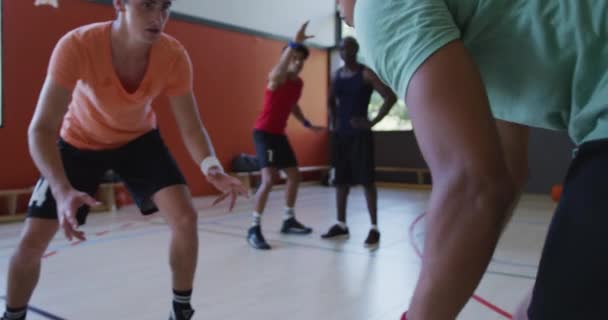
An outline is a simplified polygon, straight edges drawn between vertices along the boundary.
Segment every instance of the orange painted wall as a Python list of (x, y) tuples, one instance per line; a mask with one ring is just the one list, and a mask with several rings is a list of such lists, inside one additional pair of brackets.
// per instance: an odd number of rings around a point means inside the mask
[[(114, 19), (114, 12), (111, 6), (92, 3), (82, 0), (61, 0), (59, 9), (48, 7), (33, 7), (33, 1), (17, 0), (3, 0), (2, 20), (3, 26), (3, 45), (4, 125), (0, 130), (0, 189), (32, 186), (39, 175), (27, 151), (27, 130), (45, 75), (49, 57), (56, 42), (64, 33), (83, 24)], [(251, 133), (253, 122), (260, 111), (267, 72), (278, 59), (283, 43), (250, 35), (227, 31), (177, 20), (171, 20), (166, 31), (181, 41), (190, 53), (194, 68), (195, 93), (199, 103), (200, 112), (222, 163), (228, 168), (233, 156), (241, 152), (254, 153)], [(329, 53), (322, 50), (313, 50), (302, 74), (305, 85), (301, 105), (306, 115), (315, 123), (326, 125), (326, 106)], [(162, 97), (155, 102), (162, 134), (182, 169), (194, 194), (198, 195), (214, 193), (213, 189), (205, 182), (196, 164), (191, 161), (181, 141), (166, 98)], [(327, 135), (313, 133), (303, 128), (295, 120), (290, 119), (288, 133), (301, 165), (327, 164)]]

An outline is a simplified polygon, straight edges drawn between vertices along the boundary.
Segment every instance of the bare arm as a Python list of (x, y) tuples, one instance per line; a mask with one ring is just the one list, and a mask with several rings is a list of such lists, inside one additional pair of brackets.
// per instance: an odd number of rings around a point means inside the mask
[(302, 111), (300, 106), (297, 103), (292, 109), (292, 115), (305, 126), (310, 126), (310, 122), (307, 120)]
[(296, 119), (302, 123), (302, 125), (314, 131), (318, 132), (324, 130), (324, 128), (323, 127), (312, 124), (304, 115), (301, 108), (297, 103), (292, 109), (292, 114)]
[(364, 79), (369, 82), (376, 91), (383, 97), (383, 103), (376, 117), (372, 120), (370, 124), (372, 127), (381, 121), (390, 111), (397, 101), (397, 97), (393, 91), (379, 79), (377, 75), (373, 71), (366, 67), (365, 66), (363, 73)]
[[(329, 91), (328, 102), (327, 101), (328, 108), (329, 120), (331, 124), (330, 126), (331, 130), (335, 130), (336, 122), (336, 109), (337, 105), (336, 102), (336, 98), (334, 90), (335, 90), (334, 82), (332, 81)], [(336, 76), (337, 78), (337, 71), (334, 77), (334, 80)]]
[[(212, 143), (206, 130), (201, 120), (195, 98), (192, 92), (179, 96), (169, 97), (173, 113), (182, 138), (186, 147), (195, 163), (200, 164), (202, 168), (203, 161), (209, 157), (215, 157), (215, 152)], [(230, 211), (234, 206), (237, 195), (246, 195), (247, 192), (239, 181), (233, 177), (225, 174), (218, 161), (216, 165), (211, 165), (206, 176), (207, 180), (216, 188), (225, 194), (213, 203), (215, 204), (229, 196), (230, 196)]]
[(214, 149), (207, 133), (202, 123), (194, 95), (190, 92), (181, 96), (170, 97), (170, 101), (173, 113), (182, 138), (186, 147), (189, 152), (191, 157), (195, 163), (200, 164), (207, 156), (215, 156)]
[(48, 183), (56, 202), (58, 219), (61, 227), (69, 241), (74, 237), (80, 240), (85, 240), (84, 232), (77, 230), (78, 224), (76, 217), (77, 210), (83, 205), (93, 206), (99, 204), (95, 199), (83, 192), (74, 189), (66, 176), (63, 164), (55, 140), (71, 98), (71, 91), (57, 84), (47, 77), (43, 86), (34, 115), (28, 130), (28, 143), (30, 152), (35, 164)]
[[(283, 52), (280, 58), (278, 63), (273, 68), (269, 74), (268, 79), (268, 83), (267, 88), (270, 90), (274, 90), (283, 83), (284, 83), (287, 77), (288, 71), (288, 67), (293, 55), (294, 50), (288, 46)], [(295, 36), (294, 41), (296, 44), (300, 44), (308, 39), (313, 37), (305, 34), (308, 23), (307, 20), (300, 28)]]
[(71, 92), (55, 83), (49, 78), (47, 78), (42, 88), (36, 108), (28, 130), (28, 143), (30, 153), (34, 162), (41, 174), (48, 182), (52, 192), (56, 198), (58, 193), (63, 192), (72, 188), (70, 183), (67, 178), (56, 143), (57, 134), (71, 99)]
[(490, 260), (506, 217), (515, 198), (515, 186), (508, 170), (495, 123), (492, 117), (483, 82), (474, 62), (461, 41), (454, 41), (437, 51), (415, 72), (408, 89), (406, 99), (420, 148), (431, 170), (433, 177), (433, 188), (427, 211), (427, 231), (421, 271), (408, 314), (408, 319), (454, 319), (475, 290)]
[(289, 63), (291, 60), (294, 52), (291, 47), (287, 47), (283, 52), (277, 65), (274, 66), (270, 73), (268, 77), (268, 83), (267, 88), (270, 90), (275, 90), (279, 86), (284, 83), (287, 77), (287, 71)]

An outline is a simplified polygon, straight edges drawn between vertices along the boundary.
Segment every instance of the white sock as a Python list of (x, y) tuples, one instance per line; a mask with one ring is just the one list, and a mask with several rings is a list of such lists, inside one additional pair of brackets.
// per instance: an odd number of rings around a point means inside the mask
[(347, 228), (347, 226), (345, 222), (339, 221), (338, 220), (337, 225), (340, 227), (344, 230), (348, 229)]
[(294, 208), (286, 207), (285, 206), (284, 216), (284, 220), (289, 220), (287, 219), (293, 218), (295, 217), (295, 213)]
[(379, 231), (379, 230), (376, 224), (374, 224), (371, 226), (371, 230)]
[(252, 226), (259, 226), (261, 223), (261, 219), (262, 217), (260, 213), (254, 211), (252, 215)]
[(2, 319), (13, 320), (20, 320), (25, 319), (26, 314), (27, 310), (27, 307), (23, 307), (25, 308), (21, 308), (10, 311), (6, 310)]

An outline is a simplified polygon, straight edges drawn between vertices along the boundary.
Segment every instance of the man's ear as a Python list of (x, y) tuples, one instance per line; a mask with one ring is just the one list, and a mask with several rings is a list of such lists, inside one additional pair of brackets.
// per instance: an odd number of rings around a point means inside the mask
[(114, 0), (114, 7), (117, 12), (124, 12), (125, 10), (125, 0)]

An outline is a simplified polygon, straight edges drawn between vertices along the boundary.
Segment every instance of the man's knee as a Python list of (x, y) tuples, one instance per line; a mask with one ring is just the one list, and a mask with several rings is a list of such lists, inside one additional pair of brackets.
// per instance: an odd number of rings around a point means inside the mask
[(173, 218), (175, 227), (179, 230), (186, 230), (194, 228), (198, 227), (197, 226), (198, 220), (198, 216), (195, 210), (182, 210), (174, 219)]
[(270, 192), (270, 191), (272, 188), (274, 183), (273, 183), (272, 179), (267, 179), (269, 180), (263, 180), (259, 186), (259, 189), (264, 192)]

